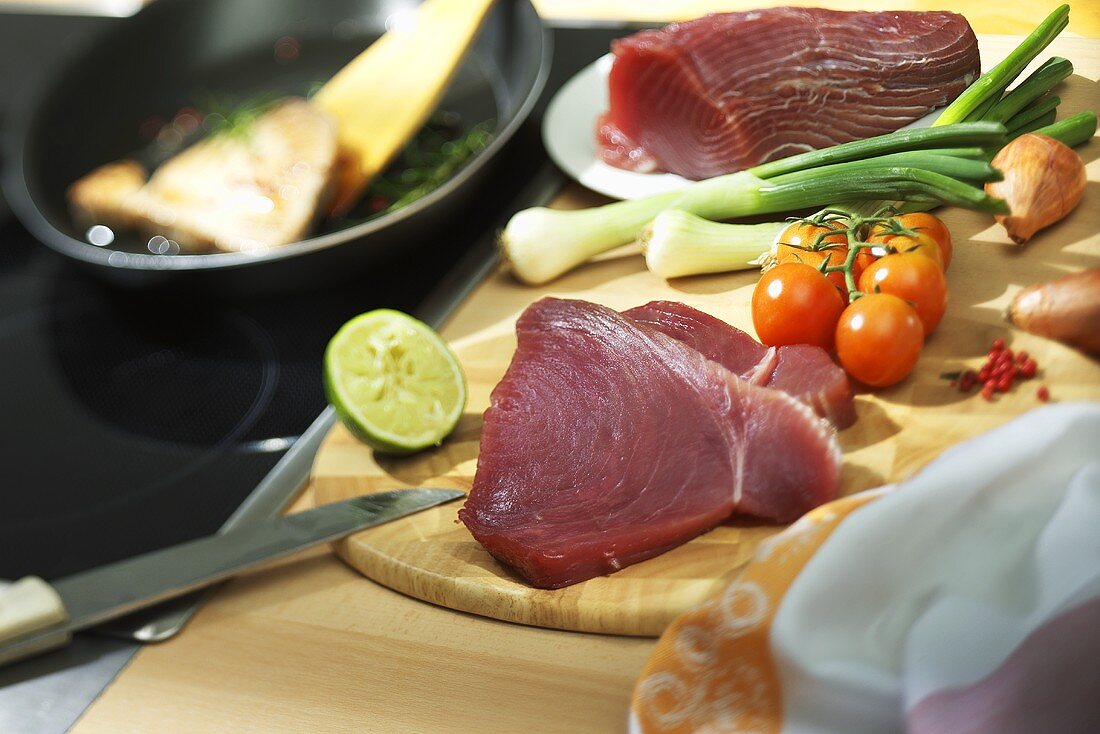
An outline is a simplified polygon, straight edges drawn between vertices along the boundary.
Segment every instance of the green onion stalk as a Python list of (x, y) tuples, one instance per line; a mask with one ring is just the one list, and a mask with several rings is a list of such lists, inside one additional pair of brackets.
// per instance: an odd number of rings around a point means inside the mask
[[(726, 272), (752, 268), (761, 265), (773, 249), (786, 222), (770, 222), (759, 224), (729, 224), (710, 221), (684, 211), (673, 209), (660, 213), (646, 229), (641, 239), (648, 269), (660, 277), (671, 278), (701, 274)], [(1091, 112), (1083, 112), (1037, 130), (1072, 147), (1083, 144), (1093, 136), (1097, 128), (1097, 116)], [(916, 211), (927, 210), (939, 205), (939, 201), (921, 201), (911, 197), (897, 211)], [(882, 202), (875, 201), (855, 206), (844, 206), (840, 210), (871, 216), (881, 208)], [(983, 158), (988, 157), (980, 148), (958, 148), (955, 157)], [(936, 154), (945, 153), (937, 149)]]
[(1015, 114), (1004, 122), (1011, 136), (1017, 131), (1039, 119), (1043, 119), (1048, 114), (1056, 111), (1061, 101), (1058, 96), (1051, 96)]
[(1028, 78), (992, 106), (982, 119), (991, 121), (1006, 122), (1019, 113), (1023, 112), (1060, 82), (1072, 75), (1073, 65), (1068, 60), (1058, 57), (1053, 57), (1046, 62)]
[[(668, 279), (683, 276), (734, 271), (759, 266), (773, 246), (777, 233), (776, 224), (771, 222), (760, 224), (725, 224), (711, 221), (680, 209), (667, 209), (658, 214), (642, 233), (640, 240), (648, 269), (660, 277)], [(737, 227), (732, 237), (730, 227)]]
[(1082, 145), (1093, 137), (1097, 130), (1097, 114), (1093, 111), (1084, 111), (1034, 131), (1053, 138), (1070, 147), (1076, 147)]
[(1027, 65), (1053, 41), (1069, 23), (1069, 5), (1063, 5), (1056, 9), (1012, 52), (1002, 61), (972, 84), (942, 112), (934, 125), (945, 125), (957, 123), (969, 119), (972, 114), (983, 108), (987, 111), (995, 106), (1007, 88), (1019, 75)]
[(975, 159), (975, 149), (1003, 145), (1007, 131), (1002, 124), (979, 122), (915, 130), (907, 130), (809, 152), (742, 171), (697, 182), (679, 190), (582, 210), (562, 211), (539, 207), (522, 211), (511, 218), (501, 236), (502, 249), (517, 278), (531, 284), (546, 283), (598, 254), (635, 240), (659, 213), (674, 208), (708, 220), (721, 220), (823, 206), (839, 195), (854, 200), (892, 197), (953, 204), (996, 213), (1004, 211), (1004, 204), (972, 184), (993, 179), (995, 173), (984, 160)]

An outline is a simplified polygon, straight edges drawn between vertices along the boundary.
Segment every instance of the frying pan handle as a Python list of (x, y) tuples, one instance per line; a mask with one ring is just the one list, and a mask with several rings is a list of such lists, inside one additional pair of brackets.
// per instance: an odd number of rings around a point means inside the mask
[(57, 634), (46, 636), (32, 646), (26, 645), (5, 649), (5, 644), (32, 633), (47, 630), (52, 627), (61, 625), (68, 620), (68, 614), (59, 595), (46, 581), (34, 576), (28, 576), (0, 589), (0, 664), (4, 664), (21, 658), (67, 644), (72, 636), (66, 631), (59, 629)]

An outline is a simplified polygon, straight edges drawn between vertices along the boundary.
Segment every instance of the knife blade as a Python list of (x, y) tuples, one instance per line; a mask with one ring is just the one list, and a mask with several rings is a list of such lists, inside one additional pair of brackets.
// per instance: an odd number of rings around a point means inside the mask
[(0, 665), (67, 643), (72, 633), (219, 581), (261, 564), (464, 496), (460, 490), (422, 488), (390, 491), (353, 498), (298, 513), (257, 522), (223, 533), (197, 539), (59, 579), (51, 584), (36, 577), (25, 578), (0, 591)]

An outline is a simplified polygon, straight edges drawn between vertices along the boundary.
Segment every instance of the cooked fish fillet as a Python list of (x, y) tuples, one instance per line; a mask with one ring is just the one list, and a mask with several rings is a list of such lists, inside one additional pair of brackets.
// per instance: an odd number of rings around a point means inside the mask
[(333, 173), (338, 150), (335, 124), (326, 114), (304, 99), (292, 99), (280, 103), (239, 132), (217, 134), (193, 145), (159, 167), (145, 185), (133, 191), (125, 191), (99, 169), (75, 184), (70, 191), (70, 202), (83, 218), (99, 214), (117, 223), (133, 222), (148, 235), (160, 235), (177, 242), (184, 251), (249, 251), (284, 245), (303, 239), (331, 194)]
[(75, 182), (68, 190), (68, 197), (74, 218), (80, 226), (105, 225), (117, 230), (133, 228), (138, 225), (134, 213), (126, 209), (125, 202), (140, 190), (146, 183), (148, 174), (143, 166), (135, 161), (127, 159), (103, 165)]

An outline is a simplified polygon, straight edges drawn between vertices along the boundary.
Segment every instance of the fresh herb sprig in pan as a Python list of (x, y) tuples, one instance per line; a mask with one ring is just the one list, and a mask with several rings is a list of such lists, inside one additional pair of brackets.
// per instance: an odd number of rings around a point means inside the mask
[(203, 129), (211, 135), (241, 138), (249, 135), (253, 124), (286, 96), (268, 92), (234, 103), (215, 96), (209, 96), (200, 104), (199, 109), (203, 111)]
[(457, 133), (458, 120), (452, 115), (443, 113), (436, 116), (407, 146), (396, 164), (370, 184), (363, 199), (367, 210), (365, 214), (348, 218), (344, 223), (355, 224), (370, 220), (385, 213), (395, 211), (429, 194), (451, 178), (458, 169), (485, 148), (493, 138), (493, 122), (486, 121), (476, 124), (464, 133)]

